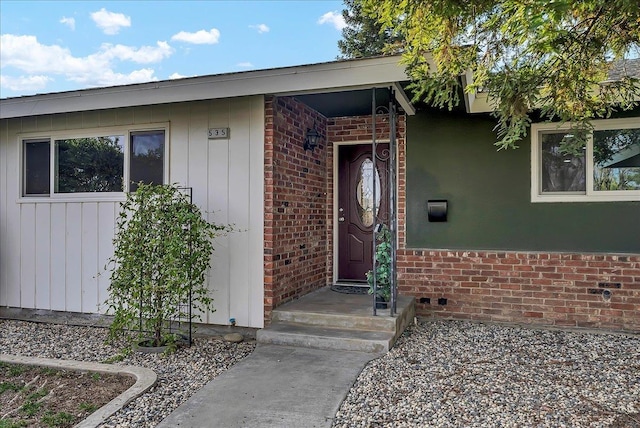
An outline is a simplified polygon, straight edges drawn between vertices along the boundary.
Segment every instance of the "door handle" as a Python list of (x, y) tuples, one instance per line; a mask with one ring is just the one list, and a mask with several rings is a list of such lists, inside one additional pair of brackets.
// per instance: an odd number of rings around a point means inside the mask
[(340, 222), (344, 222), (345, 221), (345, 217), (342, 216), (338, 218), (339, 223)]

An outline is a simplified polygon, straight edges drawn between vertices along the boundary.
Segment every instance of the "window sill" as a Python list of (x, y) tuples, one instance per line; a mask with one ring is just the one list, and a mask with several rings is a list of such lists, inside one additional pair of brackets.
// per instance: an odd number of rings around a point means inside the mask
[(549, 203), (594, 202), (640, 202), (640, 192), (632, 191), (627, 194), (619, 195), (621, 194), (615, 194), (608, 192), (601, 194), (594, 194), (588, 195), (584, 194), (578, 195), (574, 194), (570, 195), (552, 194), (554, 195), (532, 195), (531, 202), (534, 203)]
[(109, 194), (111, 195), (103, 195), (99, 196), (87, 194), (68, 196), (56, 196), (52, 197), (50, 196), (30, 196), (18, 198), (16, 202), (19, 204), (28, 204), (47, 203), (51, 204), (60, 203), (86, 203), (109, 202), (124, 202), (126, 199), (126, 194), (122, 193), (117, 195)]

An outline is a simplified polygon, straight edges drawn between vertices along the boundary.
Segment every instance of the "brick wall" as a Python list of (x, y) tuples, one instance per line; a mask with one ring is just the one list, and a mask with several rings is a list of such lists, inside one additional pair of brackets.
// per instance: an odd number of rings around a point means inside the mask
[(427, 316), (579, 327), (640, 331), (640, 255), (619, 255), (475, 251), (417, 250), (404, 249), (399, 253), (398, 264), (400, 293), (416, 296), (418, 315)]
[[(270, 322), (272, 309), (283, 303), (326, 285), (327, 243), (326, 239), (327, 203), (326, 196), (327, 178), (326, 117), (290, 97), (267, 97), (265, 101), (265, 178), (264, 293), (265, 323)], [(303, 145), (306, 129), (314, 126), (323, 137), (321, 144), (313, 152), (304, 150)]]

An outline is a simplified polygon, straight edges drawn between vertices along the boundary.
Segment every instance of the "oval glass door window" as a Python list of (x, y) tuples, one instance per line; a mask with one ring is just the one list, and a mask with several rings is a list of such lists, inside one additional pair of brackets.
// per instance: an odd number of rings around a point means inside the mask
[[(369, 227), (373, 225), (375, 216), (378, 214), (380, 202), (381, 186), (380, 176), (371, 159), (367, 158), (361, 164), (358, 175), (356, 192), (358, 212), (359, 217), (365, 227)], [(373, 208), (374, 206), (374, 194), (373, 190), (374, 184), (374, 179), (376, 188), (375, 203), (376, 211), (374, 216)]]

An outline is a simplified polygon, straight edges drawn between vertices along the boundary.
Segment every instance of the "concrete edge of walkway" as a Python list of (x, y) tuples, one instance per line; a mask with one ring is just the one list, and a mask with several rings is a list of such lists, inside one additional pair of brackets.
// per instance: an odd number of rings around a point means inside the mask
[(95, 372), (107, 374), (122, 375), (134, 377), (136, 381), (134, 385), (97, 410), (75, 426), (74, 428), (94, 428), (99, 426), (109, 417), (133, 400), (148, 390), (156, 383), (157, 377), (156, 373), (152, 370), (136, 366), (121, 366), (101, 363), (65, 360), (49, 359), (33, 357), (8, 355), (9, 354), (0, 354), (0, 362), (47, 367), (63, 370), (69, 370)]

